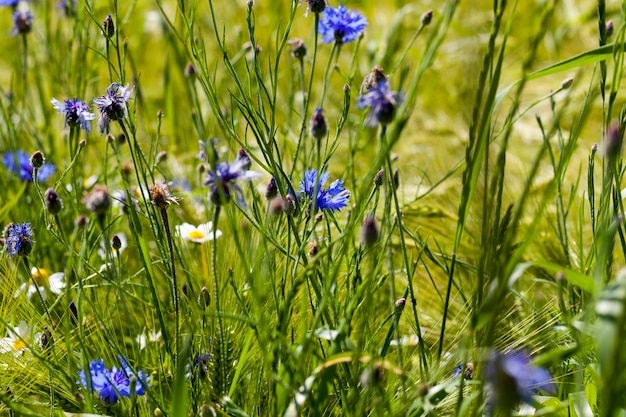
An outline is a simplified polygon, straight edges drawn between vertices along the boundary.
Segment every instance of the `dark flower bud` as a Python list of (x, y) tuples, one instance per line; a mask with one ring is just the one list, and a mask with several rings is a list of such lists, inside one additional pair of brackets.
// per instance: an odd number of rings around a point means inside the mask
[(376, 174), (374, 178), (374, 184), (376, 187), (380, 187), (382, 185), (384, 178), (384, 169), (380, 169)]
[(295, 38), (288, 41), (288, 42), (291, 46), (291, 55), (295, 58), (299, 59), (303, 59), (306, 55), (307, 51), (307, 49), (302, 38)]
[(103, 22), (103, 26), (104, 34), (107, 38), (111, 38), (114, 36), (115, 32), (115, 28), (113, 20), (111, 14), (108, 14), (104, 21)]
[(202, 287), (198, 297), (198, 305), (202, 308), (208, 308), (210, 304), (210, 299), (211, 299), (209, 290), (205, 287)]
[(393, 177), (393, 184), (396, 190), (399, 188), (400, 180), (399, 175), (399, 171), (397, 168), (394, 172)]
[(115, 234), (112, 238), (111, 241), (111, 247), (117, 251), (119, 251), (122, 246), (122, 242), (119, 236), (120, 235)]
[(33, 15), (28, 11), (15, 11), (13, 15), (13, 21), (14, 25), (12, 29), (12, 35), (26, 35), (31, 31), (32, 27)]
[(622, 145), (623, 133), (620, 128), (619, 124), (615, 119), (611, 124), (608, 131), (607, 135), (605, 139), (605, 153), (608, 158), (615, 158), (620, 154)]
[(312, 242), (310, 247), (309, 254), (310, 257), (315, 257), (319, 251), (319, 247), (317, 242)]
[(314, 113), (311, 121), (310, 128), (310, 136), (315, 139), (321, 139), (325, 138), (328, 132), (328, 128), (326, 120), (323, 114), (323, 109), (317, 108)]
[(112, 134), (108, 133), (105, 138), (106, 143), (113, 145), (115, 141), (115, 137)]
[(69, 306), (70, 317), (72, 321), (73, 324), (76, 324), (78, 319), (78, 313), (77, 308), (74, 302), (75, 301), (70, 301)]
[(614, 31), (614, 27), (613, 22), (614, 21), (610, 20), (606, 22), (605, 26), (606, 38), (611, 37)]
[(186, 282), (182, 287), (182, 292), (185, 296), (189, 298), (191, 294), (191, 290), (189, 285)]
[(278, 188), (275, 180), (273, 176), (267, 186), (265, 196), (268, 201), (273, 199), (277, 196), (278, 192)]
[(45, 159), (41, 151), (35, 151), (31, 156), (30, 161), (30, 165), (34, 168), (38, 169), (42, 167), (44, 165)]
[(55, 216), (59, 214), (63, 207), (63, 203), (61, 199), (58, 195), (53, 188), (48, 188), (45, 193), (45, 205), (46, 209), (50, 214)]
[(372, 247), (378, 242), (380, 238), (380, 234), (379, 229), (373, 214), (369, 214), (366, 218), (363, 223), (361, 229), (361, 239), (364, 245), (368, 247)]
[(82, 148), (84, 148), (86, 145), (86, 141), (87, 140), (83, 139), (79, 142), (79, 147)]
[(406, 303), (406, 299), (402, 297), (403, 298), (400, 298), (396, 301), (394, 306), (396, 311), (401, 312), (404, 308)]
[(184, 71), (184, 72), (185, 77), (192, 79), (196, 77), (198, 73), (197, 70), (196, 66), (192, 63), (188, 63), (185, 68)]
[(123, 145), (126, 141), (126, 135), (124, 133), (120, 133), (116, 138), (116, 140), (119, 145)]
[(54, 339), (50, 330), (48, 326), (44, 326), (42, 333), (41, 332), (39, 343), (40, 341), (40, 347), (42, 351), (47, 349), (53, 342), (54, 344)]
[(313, 13), (317, 14), (321, 13), (325, 10), (326, 6), (327, 5), (326, 0), (306, 0), (307, 4), (307, 10)]
[(83, 203), (84, 203), (88, 210), (97, 215), (104, 215), (107, 211), (111, 204), (111, 200), (110, 196), (106, 187), (102, 185), (96, 185), (90, 194), (89, 194), (83, 199)]
[(421, 17), (421, 25), (423, 26), (427, 26), (431, 23), (433, 15), (433, 14), (432, 10), (428, 10), (428, 11), (424, 13)]
[(561, 85), (561, 89), (566, 90), (570, 88), (573, 83), (574, 79), (573, 77), (569, 77), (562, 81)]
[(296, 203), (291, 195), (287, 195), (283, 200), (283, 206), (282, 208), (283, 212), (289, 215), (294, 213), (296, 209)]
[(424, 396), (425, 398), (427, 394), (428, 395), (430, 388), (429, 384), (425, 383), (421, 384), (417, 387), (417, 389), (418, 395), (423, 398)]
[(85, 227), (88, 221), (87, 217), (84, 215), (80, 215), (74, 220), (74, 224), (75, 228), (80, 229)]
[(320, 212), (321, 213), (318, 213), (315, 217), (315, 221), (316, 223), (320, 223), (324, 218), (324, 214)]

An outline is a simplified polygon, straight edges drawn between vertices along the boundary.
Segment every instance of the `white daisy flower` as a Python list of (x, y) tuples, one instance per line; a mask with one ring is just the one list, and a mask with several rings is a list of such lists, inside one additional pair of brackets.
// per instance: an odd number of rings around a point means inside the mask
[(162, 339), (162, 335), (161, 331), (156, 331), (153, 329), (151, 329), (146, 336), (145, 331), (137, 336), (136, 340), (139, 345), (140, 351), (146, 348), (147, 342), (155, 343), (160, 341)]
[(202, 224), (198, 225), (197, 227), (193, 225), (188, 223), (184, 223), (176, 226), (176, 234), (182, 238), (182, 239), (191, 241), (200, 244), (209, 241), (213, 240), (215, 234), (215, 239), (218, 238), (223, 234), (220, 230), (215, 230), (215, 233), (214, 233), (212, 229), (212, 222)]
[(31, 329), (24, 320), (22, 321), (18, 327), (8, 328), (9, 337), (0, 338), (0, 353), (14, 353), (16, 354), (21, 353), (28, 349), (28, 345), (30, 344)]
[(64, 273), (60, 272), (49, 274), (45, 269), (34, 267), (31, 270), (31, 279), (27, 282), (22, 284), (15, 293), (14, 296), (16, 298), (25, 291), (29, 299), (30, 298), (37, 294), (37, 288), (38, 286), (42, 297), (47, 300), (47, 292), (49, 291), (54, 294), (60, 295), (65, 287), (64, 278)]

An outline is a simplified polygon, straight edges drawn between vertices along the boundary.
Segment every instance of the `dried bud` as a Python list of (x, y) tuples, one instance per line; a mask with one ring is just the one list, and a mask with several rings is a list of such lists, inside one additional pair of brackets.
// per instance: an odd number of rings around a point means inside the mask
[(371, 71), (364, 79), (361, 85), (360, 90), (360, 94), (363, 95), (369, 91), (381, 81), (388, 79), (384, 72), (382, 68), (376, 65)]
[(166, 182), (154, 183), (150, 188), (151, 198), (152, 204), (162, 209), (166, 209), (170, 204), (174, 203), (178, 204), (179, 198), (171, 196), (169, 189), (169, 187)]
[(314, 113), (311, 120), (310, 129), (310, 136), (315, 139), (319, 140), (325, 138), (328, 133), (328, 128), (326, 120), (323, 114), (323, 109), (317, 108)]
[(424, 13), (421, 17), (421, 25), (423, 26), (427, 26), (431, 23), (433, 15), (433, 14), (432, 10), (428, 10), (428, 11)]
[(196, 77), (198, 73), (197, 70), (196, 66), (192, 63), (188, 63), (185, 67), (184, 72), (185, 77), (192, 79)]
[(89, 194), (83, 199), (83, 203), (84, 203), (88, 210), (97, 215), (104, 215), (107, 211), (111, 204), (111, 200), (110, 196), (106, 187), (102, 185), (96, 185), (90, 194)]
[(63, 207), (63, 203), (61, 199), (58, 195), (53, 188), (48, 188), (45, 193), (45, 205), (46, 209), (50, 214), (55, 216), (59, 214)]
[(382, 185), (384, 178), (384, 169), (380, 169), (376, 174), (374, 178), (374, 184), (376, 187), (380, 187)]
[(105, 37), (109, 38), (109, 39), (113, 37), (115, 33), (115, 28), (113, 20), (111, 14), (108, 14), (104, 21), (103, 22), (103, 29)]
[(265, 196), (268, 201), (273, 199), (277, 196), (278, 192), (278, 188), (275, 180), (273, 176), (269, 182), (267, 186)]
[(200, 293), (198, 297), (198, 305), (202, 308), (208, 308), (210, 304), (210, 294), (209, 290), (205, 287), (202, 287)]
[(45, 159), (41, 151), (35, 151), (31, 156), (30, 160), (30, 164), (33, 168), (38, 169), (42, 167), (44, 165)]
[(364, 245), (368, 247), (372, 247), (379, 241), (380, 237), (380, 232), (374, 216), (375, 215), (371, 214), (366, 217), (363, 223), (361, 229), (361, 239)]
[(291, 46), (291, 55), (295, 58), (302, 60), (306, 55), (307, 51), (307, 49), (302, 38), (295, 38), (288, 41), (288, 42)]

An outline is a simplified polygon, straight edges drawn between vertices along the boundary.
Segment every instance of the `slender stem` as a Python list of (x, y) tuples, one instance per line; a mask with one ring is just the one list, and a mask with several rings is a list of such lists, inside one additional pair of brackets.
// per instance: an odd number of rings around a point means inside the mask
[(164, 229), (166, 234), (169, 252), (173, 285), (173, 303), (175, 315), (175, 362), (178, 362), (179, 344), (180, 319), (179, 310), (179, 300), (177, 279), (176, 274), (173, 244), (169, 223), (167, 211), (167, 207), (162, 207), (160, 210)]

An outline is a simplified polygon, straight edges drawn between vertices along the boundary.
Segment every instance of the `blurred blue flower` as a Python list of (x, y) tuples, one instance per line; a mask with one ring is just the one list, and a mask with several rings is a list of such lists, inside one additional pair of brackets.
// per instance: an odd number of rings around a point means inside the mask
[(14, 7), (13, 8), (17, 7), (19, 0), (0, 0), (0, 6)]
[(106, 94), (99, 98), (94, 99), (94, 104), (96, 104), (100, 112), (100, 117), (98, 124), (101, 134), (109, 133), (111, 129), (109, 125), (111, 121), (119, 121), (125, 118), (127, 114), (126, 104), (129, 99), (132, 92), (132, 89), (127, 86), (125, 87), (121, 86), (117, 83), (112, 83), (107, 89)]
[[(16, 152), (5, 152), (3, 162), (7, 169), (8, 170), (18, 175), (22, 181), (33, 181), (33, 171), (34, 169), (30, 163), (30, 156), (24, 151), (20, 149)], [(55, 172), (56, 168), (53, 164), (48, 163), (44, 163), (42, 167), (38, 169), (37, 178), (38, 181), (45, 181)]]
[(556, 387), (549, 372), (544, 368), (532, 365), (531, 361), (526, 353), (519, 351), (514, 351), (502, 354), (495, 352), (486, 364), (485, 373), (486, 379), (490, 384), (492, 389), (488, 398), (488, 408), (492, 413), (495, 409), (510, 410), (520, 402), (532, 404), (532, 398), (540, 389), (552, 394), (556, 393)]
[(95, 119), (95, 115), (89, 111), (90, 109), (84, 101), (76, 99), (66, 99), (65, 102), (61, 102), (53, 98), (51, 102), (54, 108), (58, 110), (58, 113), (64, 115), (65, 125), (69, 125), (71, 128), (75, 127), (79, 127), (83, 129), (88, 133), (90, 132), (90, 125), (89, 121)]
[(106, 405), (113, 405), (122, 397), (131, 397), (131, 379), (135, 378), (135, 395), (144, 395), (145, 391), (145, 385), (149, 386), (147, 374), (142, 370), (136, 376), (132, 371), (124, 359), (120, 356), (121, 368), (114, 367), (107, 369), (102, 358), (91, 362), (89, 368), (90, 382), (87, 381), (87, 377), (84, 371), (79, 371), (78, 374), (80, 379), (77, 383), (93, 392), (97, 393), (101, 401)]
[(314, 211), (321, 210), (337, 211), (348, 205), (350, 192), (344, 188), (342, 180), (334, 180), (327, 189), (322, 188), (329, 178), (329, 174), (325, 172), (320, 175), (318, 180), (318, 175), (317, 170), (313, 169), (305, 172), (304, 180), (300, 180), (300, 188), (299, 193), (303, 194), (315, 204)]
[(28, 11), (23, 11), (15, 10), (12, 16), (13, 22), (13, 26), (11, 31), (11, 35), (15, 36), (20, 35), (25, 35), (31, 31), (32, 27), (33, 15)]
[(221, 204), (229, 201), (233, 192), (239, 205), (246, 206), (243, 196), (243, 191), (236, 182), (238, 180), (249, 180), (259, 177), (258, 173), (247, 169), (251, 162), (248, 156), (242, 156), (238, 154), (236, 160), (231, 164), (224, 162), (218, 163), (215, 169), (209, 170), (204, 185), (209, 186), (211, 201), (216, 204)]
[(5, 240), (4, 249), (9, 257), (18, 256), (28, 256), (32, 250), (34, 239), (32, 227), (30, 223), (23, 222), (19, 224), (11, 223), (6, 226), (3, 236)]
[(186, 366), (186, 376), (189, 381), (193, 380), (196, 378), (204, 379), (206, 377), (209, 370), (209, 364), (212, 360), (211, 353), (198, 354), (193, 355), (192, 363)]
[(327, 43), (337, 42), (343, 44), (355, 40), (364, 30), (368, 23), (367, 19), (359, 13), (348, 9), (345, 6), (341, 5), (335, 8), (331, 7), (326, 7), (322, 13), (318, 28), (318, 32), (322, 36), (321, 41)]
[(364, 94), (360, 96), (357, 105), (360, 110), (369, 106), (370, 110), (364, 122), (365, 126), (374, 127), (379, 123), (385, 125), (391, 122), (395, 115), (396, 108), (402, 103), (403, 99), (402, 93), (391, 91), (388, 81), (383, 79), (370, 86), (368, 91)]

